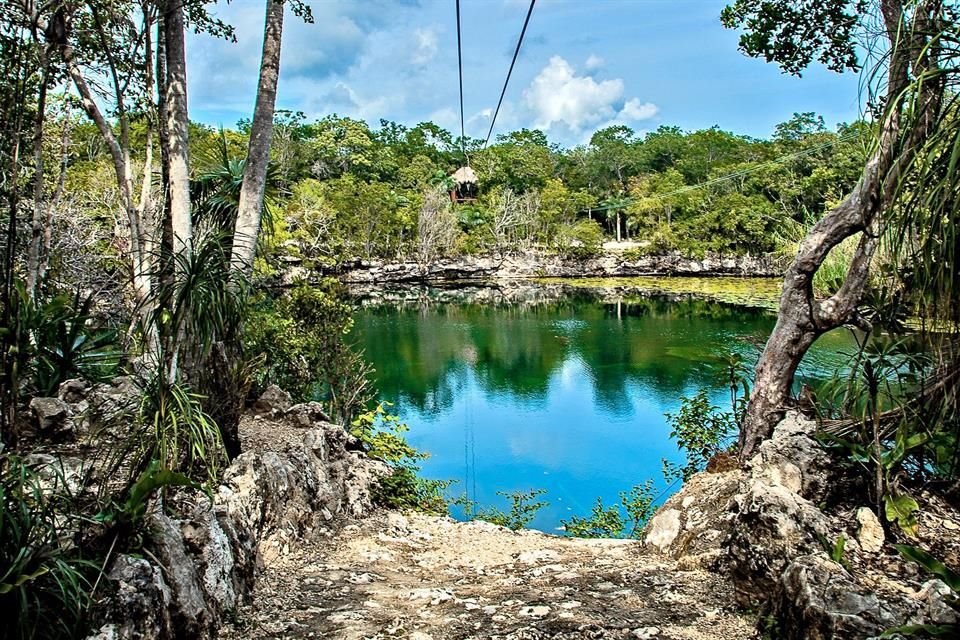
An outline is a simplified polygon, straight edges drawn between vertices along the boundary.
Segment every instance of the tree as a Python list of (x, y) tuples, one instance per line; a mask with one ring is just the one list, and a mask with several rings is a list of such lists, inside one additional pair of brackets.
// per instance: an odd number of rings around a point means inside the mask
[[(938, 122), (945, 84), (941, 75), (941, 47), (937, 37), (946, 27), (943, 3), (939, 0), (920, 0), (908, 4), (898, 0), (876, 0), (875, 5), (882, 19), (886, 50), (890, 51), (883, 69), (885, 93), (878, 105), (878, 140), (852, 192), (810, 229), (785, 276), (777, 322), (757, 365), (754, 383), (740, 436), (740, 458), (745, 461), (755, 454), (761, 442), (769, 436), (789, 405), (794, 375), (803, 356), (819, 335), (846, 323), (863, 323), (856, 310), (866, 287), (870, 266), (897, 195), (899, 181)], [(812, 0), (739, 0), (723, 10), (722, 19), (726, 27), (746, 29), (739, 43), (746, 53), (779, 63), (785, 71), (798, 74), (815, 59), (838, 71), (858, 68), (855, 43), (862, 17), (870, 14), (865, 0), (823, 3)], [(832, 249), (846, 239), (859, 234), (859, 240), (840, 290), (825, 300), (815, 299), (812, 279)]]
[(274, 114), (279, 74), (284, 8), (284, 0), (266, 0), (266, 18), (258, 88), (242, 185), (231, 253), (231, 268), (247, 275), (251, 272), (259, 234), (268, 166), (274, 128)]
[[(141, 101), (152, 89), (152, 73), (153, 55), (150, 32), (157, 18), (152, 3), (144, 1), (140, 6), (142, 21), (136, 26), (127, 18), (135, 3), (89, 3), (86, 11), (71, 10), (71, 4), (58, 7), (48, 6), (49, 16), (36, 12), (31, 18), (43, 31), (48, 51), (57, 50), (80, 97), (82, 106), (90, 120), (94, 122), (110, 154), (127, 220), (135, 297), (141, 304), (150, 296), (152, 222), (143, 218), (149, 213), (150, 175), (152, 168), (152, 149), (145, 158), (141, 179), (140, 202), (138, 203), (130, 135), (130, 105)], [(119, 136), (103, 111), (82, 67), (81, 56), (86, 56), (91, 67), (105, 66), (112, 91), (111, 98), (118, 123)], [(76, 31), (94, 33), (92, 43), (75, 35)]]

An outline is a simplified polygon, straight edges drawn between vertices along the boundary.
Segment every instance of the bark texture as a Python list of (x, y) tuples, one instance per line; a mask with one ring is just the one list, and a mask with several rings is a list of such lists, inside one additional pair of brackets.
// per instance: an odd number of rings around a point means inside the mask
[(235, 226), (231, 258), (231, 268), (249, 275), (252, 269), (260, 228), (268, 167), (273, 134), (273, 122), (279, 73), (284, 12), (284, 0), (266, 0), (266, 18), (258, 89), (244, 174), (239, 201), (238, 215)]
[[(868, 280), (870, 265), (884, 229), (884, 216), (893, 204), (901, 175), (929, 134), (937, 115), (943, 92), (942, 84), (934, 80), (921, 84), (911, 108), (917, 111), (907, 132), (903, 124), (904, 105), (911, 81), (935, 71), (936, 59), (930, 41), (941, 10), (941, 0), (921, 1), (908, 17), (900, 0), (881, 0), (880, 5), (891, 53), (887, 76), (886, 109), (877, 146), (871, 155), (852, 193), (813, 227), (801, 243), (797, 256), (785, 275), (777, 322), (757, 365), (754, 384), (739, 441), (741, 461), (750, 459), (763, 441), (770, 437), (792, 403), (792, 389), (795, 373), (806, 352), (821, 334), (845, 324), (863, 325), (857, 311)], [(813, 291), (813, 278), (831, 250), (847, 238), (861, 234), (845, 280), (836, 294), (824, 300), (817, 300)]]
[(169, 209), (168, 213), (173, 235), (172, 248), (175, 256), (189, 259), (192, 249), (192, 225), (189, 183), (189, 163), (188, 132), (189, 120), (187, 102), (187, 69), (184, 10), (180, 0), (167, 1), (164, 19), (165, 86), (161, 89), (165, 92), (166, 140), (167, 147), (165, 156)]

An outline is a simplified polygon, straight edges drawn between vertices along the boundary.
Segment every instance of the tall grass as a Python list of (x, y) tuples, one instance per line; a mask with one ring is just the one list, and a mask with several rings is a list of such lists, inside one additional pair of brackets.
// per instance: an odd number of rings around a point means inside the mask
[(82, 631), (83, 618), (90, 603), (88, 576), (96, 572), (97, 564), (83, 557), (82, 549), (73, 540), (81, 518), (75, 514), (74, 502), (62, 473), (49, 464), (42, 475), (17, 456), (0, 456), (0, 636), (21, 639), (36, 639), (74, 637)]

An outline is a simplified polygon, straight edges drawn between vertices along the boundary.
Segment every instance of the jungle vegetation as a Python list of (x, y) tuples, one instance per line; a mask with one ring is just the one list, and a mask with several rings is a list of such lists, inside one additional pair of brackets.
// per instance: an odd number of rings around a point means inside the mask
[[(0, 3), (0, 221), (3, 232), (0, 278), (0, 605), (5, 619), (23, 620), (22, 637), (34, 635), (36, 616), (62, 612), (63, 627), (39, 627), (42, 635), (70, 635), (80, 628), (91, 586), (111, 550), (141, 545), (145, 508), (166, 486), (212, 487), (224, 462), (239, 453), (238, 420), (250, 393), (273, 376), (284, 376), (300, 395), (318, 394), (338, 421), (356, 428), (369, 448), (384, 446), (369, 430), (373, 396), (360, 355), (341, 340), (351, 321), (333, 282), (280, 292), (266, 288), (289, 262), (324, 270), (368, 258), (432, 260), (445, 256), (538, 249), (580, 259), (597, 253), (605, 239), (643, 239), (633, 251), (701, 256), (780, 253), (789, 262), (776, 327), (748, 385), (750, 401), (735, 412), (740, 458), (748, 459), (795, 400), (792, 390), (797, 364), (818, 335), (837, 327), (856, 326), (861, 347), (851, 372), (814, 400), (829, 434), (871, 476), (870, 498), (887, 520), (909, 531), (915, 509), (911, 483), (954, 480), (960, 467), (957, 338), (960, 328), (957, 214), (960, 119), (956, 118), (960, 19), (955, 2), (943, 0), (735, 0), (722, 14), (723, 25), (742, 31), (741, 50), (798, 74), (815, 60), (836, 71), (862, 71), (868, 51), (864, 119), (830, 128), (817, 114), (798, 113), (761, 141), (716, 128), (690, 132), (666, 125), (648, 133), (617, 126), (596, 131), (585, 144), (565, 149), (534, 129), (504, 133), (485, 149), (478, 139), (461, 140), (434, 124), (369, 123), (332, 114), (315, 120), (276, 108), (276, 89), (285, 9), (309, 22), (309, 6), (298, 0), (267, 0), (258, 92), (251, 119), (222, 129), (191, 121), (186, 86), (185, 29), (230, 39), (233, 29), (211, 15), (201, 0), (14, 0)], [(25, 403), (71, 377), (105, 380), (119, 372), (137, 373), (143, 398), (128, 427), (123, 485), (94, 505), (78, 505), (45, 485), (19, 454)], [(450, 175), (468, 160), (481, 179), (478, 199), (452, 204)], [(417, 491), (410, 465), (400, 464), (395, 479), (404, 490)], [(682, 429), (699, 439), (699, 422)]]

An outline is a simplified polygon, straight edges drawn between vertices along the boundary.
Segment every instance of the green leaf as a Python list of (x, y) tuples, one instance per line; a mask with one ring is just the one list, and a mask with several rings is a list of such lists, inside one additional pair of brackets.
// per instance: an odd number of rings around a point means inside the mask
[(896, 523), (906, 533), (912, 537), (916, 537), (916, 521), (915, 514), (919, 509), (919, 504), (911, 497), (907, 495), (902, 495), (898, 496), (884, 496), (885, 513), (886, 517), (889, 522)]
[(927, 552), (917, 547), (908, 545), (896, 544), (894, 546), (903, 557), (919, 565), (942, 580), (949, 587), (955, 592), (960, 593), (960, 574), (952, 570), (939, 560)]
[(934, 637), (955, 637), (960, 631), (957, 625), (953, 624), (949, 625), (917, 624), (896, 627), (885, 630), (880, 637), (885, 638), (904, 635), (909, 636), (913, 636), (922, 633)]

